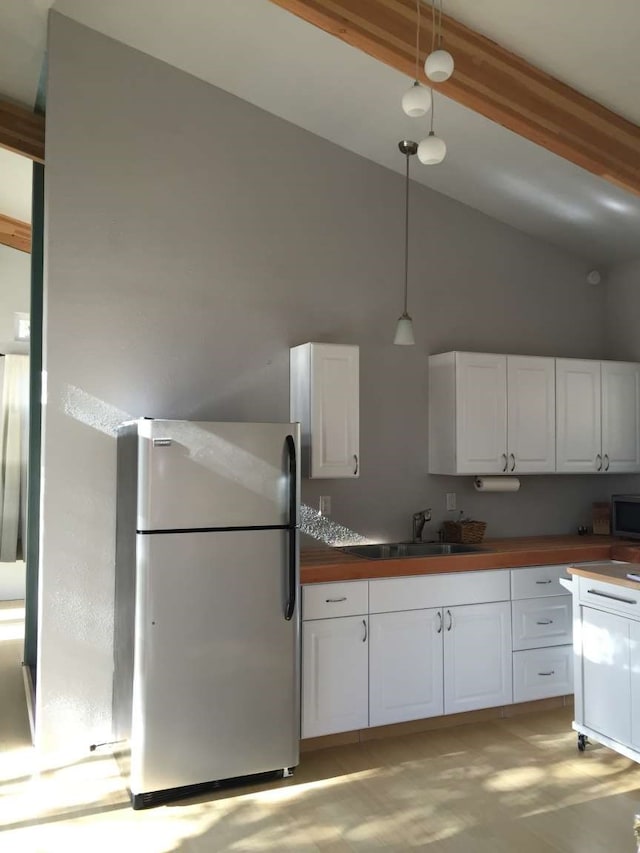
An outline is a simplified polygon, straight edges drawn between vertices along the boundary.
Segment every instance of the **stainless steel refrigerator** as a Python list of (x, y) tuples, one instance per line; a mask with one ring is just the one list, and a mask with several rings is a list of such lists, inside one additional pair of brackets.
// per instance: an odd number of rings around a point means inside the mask
[(113, 716), (115, 751), (128, 784), (135, 809), (203, 790), (207, 785), (274, 773), (287, 775), (299, 760), (299, 692), (298, 525), (299, 519), (298, 424), (218, 423), (144, 419), (123, 424), (118, 431), (118, 458)]

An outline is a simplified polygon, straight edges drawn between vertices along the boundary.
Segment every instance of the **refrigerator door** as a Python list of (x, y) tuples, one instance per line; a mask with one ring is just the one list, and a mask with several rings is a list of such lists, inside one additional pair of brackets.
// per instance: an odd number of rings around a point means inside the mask
[(275, 526), (298, 522), (298, 518), (291, 519), (290, 499), (292, 487), (299, 495), (299, 476), (291, 477), (291, 450), (286, 436), (292, 436), (295, 454), (299, 445), (299, 424), (220, 423), (161, 420), (139, 420), (139, 464), (137, 529), (146, 531)]
[(298, 763), (299, 715), (299, 620), (297, 603), (292, 620), (285, 620), (288, 572), (288, 530), (138, 535), (138, 568), (130, 782), (133, 795), (291, 767)]

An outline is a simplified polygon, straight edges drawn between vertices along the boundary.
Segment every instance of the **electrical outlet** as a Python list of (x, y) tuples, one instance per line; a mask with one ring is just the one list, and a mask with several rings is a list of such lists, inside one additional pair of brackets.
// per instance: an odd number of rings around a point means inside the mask
[(329, 516), (331, 513), (331, 496), (319, 496), (319, 514), (323, 516)]
[(456, 493), (446, 493), (446, 509), (449, 511), (456, 511)]

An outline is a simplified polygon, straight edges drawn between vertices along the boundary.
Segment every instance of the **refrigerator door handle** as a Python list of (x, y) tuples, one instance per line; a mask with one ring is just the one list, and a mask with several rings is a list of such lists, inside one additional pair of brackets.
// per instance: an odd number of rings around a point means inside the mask
[(292, 435), (286, 435), (286, 442), (289, 458), (289, 546), (288, 569), (288, 595), (284, 615), (285, 620), (290, 621), (295, 611), (296, 599), (297, 563), (297, 529), (296, 525), (297, 515), (297, 465), (295, 441)]

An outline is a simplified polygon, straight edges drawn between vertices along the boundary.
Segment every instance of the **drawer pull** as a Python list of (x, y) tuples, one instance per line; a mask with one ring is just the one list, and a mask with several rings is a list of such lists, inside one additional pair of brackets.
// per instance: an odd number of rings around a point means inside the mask
[(548, 579), (544, 580), (537, 580), (535, 583), (538, 585), (544, 585), (552, 583), (552, 581), (551, 579)]
[(339, 598), (330, 598), (326, 599), (326, 603), (338, 603), (343, 602), (347, 600), (347, 596), (343, 596)]
[(538, 625), (548, 625), (553, 624), (553, 620), (540, 620), (535, 623)]
[(611, 594), (604, 593), (594, 589), (589, 589), (588, 594), (594, 595), (619, 602), (632, 605), (636, 605), (637, 601), (626, 597), (618, 596)]
[(541, 676), (553, 676), (555, 673), (555, 671), (551, 670), (553, 671), (543, 672), (538, 672), (538, 675)]

